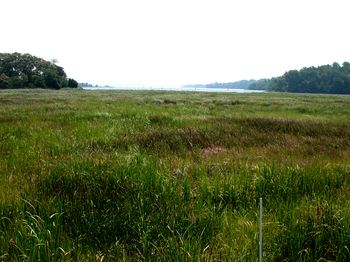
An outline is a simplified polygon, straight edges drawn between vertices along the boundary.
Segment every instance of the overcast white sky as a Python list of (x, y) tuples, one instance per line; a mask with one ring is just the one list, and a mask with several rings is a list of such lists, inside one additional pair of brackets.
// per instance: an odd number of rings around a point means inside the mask
[(68, 75), (80, 82), (116, 85), (179, 85), (193, 83), (227, 82), (236, 80), (277, 76), (290, 69), (299, 69), (305, 66), (328, 64), (335, 62), (350, 61), (350, 43), (349, 20), (350, 0), (170, 0), (1, 0), (0, 31), (0, 52), (15, 52), (28, 53), (49, 60), (53, 58), (57, 59)]

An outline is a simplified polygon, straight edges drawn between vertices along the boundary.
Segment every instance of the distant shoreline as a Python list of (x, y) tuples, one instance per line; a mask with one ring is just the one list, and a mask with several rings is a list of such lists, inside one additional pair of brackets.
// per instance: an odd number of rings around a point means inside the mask
[(187, 92), (210, 92), (231, 93), (264, 93), (267, 91), (263, 90), (252, 90), (244, 89), (222, 88), (200, 87), (145, 87), (81, 87), (85, 90), (125, 90), (152, 91), (166, 91)]

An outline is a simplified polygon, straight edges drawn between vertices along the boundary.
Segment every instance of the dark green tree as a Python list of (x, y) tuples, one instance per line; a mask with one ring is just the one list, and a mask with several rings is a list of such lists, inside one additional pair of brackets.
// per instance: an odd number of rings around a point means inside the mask
[(271, 79), (271, 81), (268, 86), (268, 89), (274, 91), (296, 92), (305, 93), (303, 92), (312, 93), (322, 93), (345, 94), (350, 94), (350, 63), (344, 62), (342, 66), (337, 63), (333, 63), (333, 65), (325, 65), (317, 67), (306, 67), (299, 70), (290, 70), (280, 77), (275, 78)]
[(78, 86), (78, 82), (76, 80), (69, 78), (68, 81), (68, 87), (71, 88), (77, 88)]
[(0, 89), (5, 89), (9, 88), (10, 84), (10, 77), (9, 77), (3, 73), (0, 76)]
[(57, 60), (50, 62), (45, 60), (28, 54), (12, 53), (0, 53), (0, 89), (11, 88), (50, 88), (59, 89), (68, 85), (68, 80), (63, 68), (53, 63)]

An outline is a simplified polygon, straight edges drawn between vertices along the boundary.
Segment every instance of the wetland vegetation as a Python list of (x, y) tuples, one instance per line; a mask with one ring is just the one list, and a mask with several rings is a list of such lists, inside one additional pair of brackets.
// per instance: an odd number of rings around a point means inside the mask
[(9, 90), (0, 92), (0, 261), (141, 261), (258, 261), (258, 201), (261, 196), (264, 202), (263, 221), (263, 248), (265, 261), (350, 261), (350, 96), (332, 95), (310, 95), (270, 93), (252, 94), (188, 93), (127, 91), (88, 91), (74, 90)]

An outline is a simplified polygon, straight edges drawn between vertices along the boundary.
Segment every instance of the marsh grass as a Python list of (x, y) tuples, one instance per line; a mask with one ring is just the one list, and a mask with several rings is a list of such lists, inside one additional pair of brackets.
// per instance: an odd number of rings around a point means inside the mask
[(346, 96), (335, 96), (268, 94), (214, 94), (151, 92), (90, 92), (79, 90), (62, 91), (8, 91), (0, 93), (0, 260), (5, 261), (191, 261), (258, 261), (258, 198), (264, 198), (264, 260), (269, 261), (315, 261), (319, 260), (346, 261), (350, 260), (350, 204), (349, 200), (350, 152), (350, 98)]

